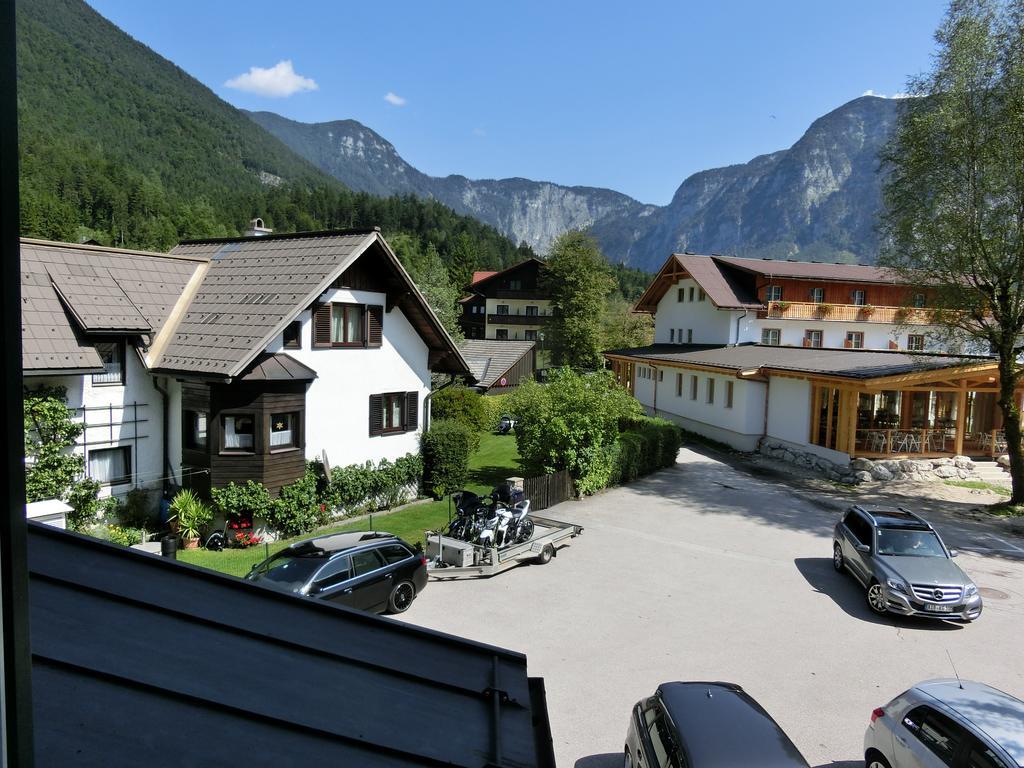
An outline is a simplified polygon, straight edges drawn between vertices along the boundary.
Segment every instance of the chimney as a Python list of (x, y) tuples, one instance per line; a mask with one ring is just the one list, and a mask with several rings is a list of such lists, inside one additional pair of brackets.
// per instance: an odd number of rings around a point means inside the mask
[(268, 235), (274, 231), (271, 228), (265, 227), (263, 219), (258, 217), (250, 220), (250, 225), (249, 229), (245, 231), (244, 236), (249, 237), (256, 237)]

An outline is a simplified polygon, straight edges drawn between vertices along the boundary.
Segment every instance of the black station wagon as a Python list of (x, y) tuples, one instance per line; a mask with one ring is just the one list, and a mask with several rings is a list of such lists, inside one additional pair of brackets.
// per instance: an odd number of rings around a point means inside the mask
[(736, 768), (743, 766), (762, 768), (808, 768), (808, 764), (790, 740), (768, 713), (737, 684), (718, 682), (668, 682), (660, 685), (654, 695), (635, 704), (630, 720), (624, 751), (624, 768)]
[(379, 532), (356, 532), (338, 534), (311, 539), (293, 544), (253, 567), (246, 579), (280, 590), (330, 601), (353, 608), (374, 612), (400, 613), (406, 610), (427, 583), (426, 557), (402, 540), (390, 534)]

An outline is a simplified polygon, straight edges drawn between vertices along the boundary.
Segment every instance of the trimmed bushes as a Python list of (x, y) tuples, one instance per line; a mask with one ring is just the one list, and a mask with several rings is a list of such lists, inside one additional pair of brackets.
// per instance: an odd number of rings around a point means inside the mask
[(612, 475), (613, 483), (627, 483), (661, 468), (673, 466), (683, 439), (683, 430), (672, 422), (663, 419), (644, 417), (639, 419), (633, 419), (620, 424), (621, 431), (614, 459), (615, 465)]
[(463, 423), (451, 420), (439, 420), (434, 422), (429, 431), (421, 435), (420, 441), (423, 464), (423, 483), (425, 492), (438, 499), (463, 487), (467, 482), (469, 457), (479, 444), (479, 436)]
[(341, 509), (349, 516), (362, 511), (373, 511), (390, 508), (405, 501), (410, 496), (414, 496), (419, 485), (423, 472), (423, 462), (418, 454), (406, 454), (392, 463), (385, 459), (375, 466), (371, 461), (364, 464), (332, 468), (328, 485), (325, 494), (329, 505), (334, 509)]
[(453, 386), (435, 391), (432, 399), (431, 412), (435, 420), (453, 420), (464, 424), (474, 431), (488, 429), (488, 411), (483, 402), (484, 398), (477, 392), (464, 386)]
[(485, 418), (482, 426), (482, 430), (493, 431), (497, 429), (500, 419), (503, 414), (509, 413), (509, 393), (505, 393), (497, 395), (489, 395), (481, 397), (481, 403), (485, 413)]

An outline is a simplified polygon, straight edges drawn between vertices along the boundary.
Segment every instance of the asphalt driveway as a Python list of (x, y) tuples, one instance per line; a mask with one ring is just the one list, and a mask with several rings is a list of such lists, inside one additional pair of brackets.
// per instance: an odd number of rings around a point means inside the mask
[(722, 680), (740, 683), (773, 714), (813, 766), (862, 766), (862, 738), (872, 710), (920, 679), (952, 676), (950, 657), (962, 677), (984, 681), (1024, 698), (1024, 670), (1019, 637), (1024, 617), (1024, 545), (992, 528), (955, 516), (951, 505), (926, 510), (950, 545), (963, 550), (958, 562), (975, 580), (987, 599), (983, 617), (970, 626), (874, 617), (852, 577), (836, 575), (831, 566), (831, 530), (842, 500), (798, 494), (782, 482), (750, 474), (684, 447), (676, 467), (586, 501), (566, 503), (544, 514), (582, 524), (586, 529), (545, 566), (524, 566), (491, 578), (431, 583), (404, 618), (409, 622), (526, 652), (531, 674), (545, 677), (557, 765), (587, 768), (621, 765), (620, 755), (630, 706), (665, 680)]

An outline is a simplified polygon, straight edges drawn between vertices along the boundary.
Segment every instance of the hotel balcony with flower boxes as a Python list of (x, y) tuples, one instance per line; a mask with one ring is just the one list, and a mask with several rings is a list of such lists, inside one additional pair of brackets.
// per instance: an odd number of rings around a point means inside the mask
[(552, 316), (549, 314), (488, 314), (487, 319), (488, 324), (509, 325), (543, 325), (549, 322)]
[(883, 306), (786, 301), (769, 301), (766, 308), (758, 311), (759, 319), (810, 320), (852, 322), (866, 322), (902, 325), (926, 325), (933, 324), (933, 310), (922, 308), (912, 308), (897, 306)]

